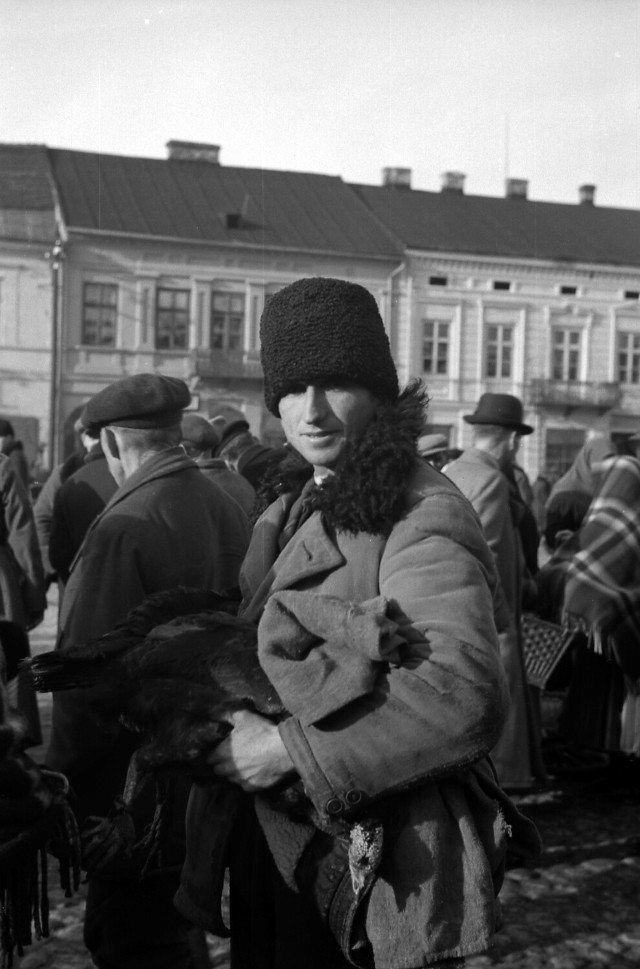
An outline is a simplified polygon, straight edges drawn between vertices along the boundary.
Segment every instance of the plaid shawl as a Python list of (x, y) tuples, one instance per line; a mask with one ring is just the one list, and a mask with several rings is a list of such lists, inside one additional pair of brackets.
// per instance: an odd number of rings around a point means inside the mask
[(633, 457), (621, 456), (604, 460), (594, 497), (581, 528), (556, 551), (545, 567), (547, 589), (557, 589), (561, 577), (562, 597), (558, 616), (565, 626), (579, 629), (587, 636), (588, 644), (594, 651), (614, 660), (625, 674), (633, 680), (640, 677), (640, 462)]

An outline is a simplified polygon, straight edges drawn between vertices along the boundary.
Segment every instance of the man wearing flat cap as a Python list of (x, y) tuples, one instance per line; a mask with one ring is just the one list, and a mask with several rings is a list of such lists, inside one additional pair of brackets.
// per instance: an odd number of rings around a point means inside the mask
[[(457, 488), (420, 458), (416, 446), (424, 421), (425, 394), (417, 383), (401, 391), (384, 326), (374, 296), (361, 285), (330, 278), (306, 278), (290, 284), (271, 298), (260, 321), (265, 404), (279, 419), (292, 452), (279, 469), (254, 530), (241, 575), (243, 617), (258, 622), (258, 657), (288, 713), (278, 725), (248, 710), (233, 715), (234, 730), (211, 753), (212, 774), (231, 782), (220, 786), (219, 795), (232, 795), (233, 812), (194, 787), (187, 817), (188, 852), (176, 905), (214, 932), (225, 866), (230, 872), (231, 962), (233, 969), (336, 969), (353, 966), (395, 968), (431, 966), (484, 949), (493, 935), (506, 841), (506, 824), (517, 841), (532, 830), (497, 786), (486, 756), (502, 729), (505, 682), (499, 656), (493, 609), (496, 569), (473, 510)], [(293, 816), (280, 811), (271, 791), (294, 783), (304, 791), (308, 808)]]
[[(249, 524), (240, 506), (212, 481), (207, 480), (180, 444), (182, 411), (190, 402), (190, 393), (184, 381), (158, 374), (131, 375), (108, 386), (89, 401), (82, 414), (82, 425), (98, 434), (117, 489), (89, 529), (72, 564), (61, 610), (59, 648), (63, 649), (95, 639), (108, 632), (149, 595), (181, 586), (224, 592), (237, 586), (239, 570), (249, 539)], [(138, 870), (114, 880), (94, 874), (89, 876), (85, 920), (85, 942), (98, 969), (194, 969), (187, 922), (179, 916), (172, 903), (185, 844), (178, 825), (176, 841), (165, 848), (164, 864), (171, 867), (141, 881)], [(79, 689), (55, 694), (47, 764), (67, 775), (77, 796), (80, 822), (89, 815), (105, 817), (122, 789), (136, 739), (118, 724), (96, 723), (89, 694)], [(141, 806), (142, 820), (151, 821), (154, 807), (149, 803), (148, 817)]]
[(437, 433), (435, 434), (424, 434), (418, 440), (418, 452), (423, 459), (439, 470), (443, 468), (447, 460), (447, 454), (449, 446), (447, 438), (442, 434)]
[(524, 422), (522, 402), (516, 397), (508, 394), (486, 393), (480, 398), (475, 412), (462, 418), (473, 428), (473, 446), (446, 467), (446, 473), (469, 499), (479, 516), (485, 536), (493, 553), (501, 582), (504, 606), (500, 636), (500, 647), (509, 683), (510, 700), (509, 713), (502, 735), (491, 755), (502, 786), (513, 791), (530, 789), (536, 782), (547, 778), (542, 757), (538, 701), (527, 684), (522, 643), (521, 619), (524, 588), (528, 578), (523, 540), (523, 523), (528, 512), (520, 496), (512, 470), (521, 437), (532, 433), (534, 428)]
[(229, 466), (223, 457), (214, 457), (213, 453), (221, 441), (221, 434), (218, 428), (201, 415), (193, 414), (184, 414), (182, 421), (182, 445), (188, 454), (198, 465), (203, 474), (217, 484), (239, 503), (247, 515), (251, 516), (255, 500), (255, 490), (246, 478)]

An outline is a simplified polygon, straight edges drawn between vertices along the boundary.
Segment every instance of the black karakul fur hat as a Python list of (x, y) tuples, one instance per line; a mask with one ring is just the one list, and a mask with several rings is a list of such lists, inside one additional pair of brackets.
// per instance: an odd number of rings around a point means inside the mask
[(333, 278), (313, 277), (301, 279), (283, 288), (269, 300), (261, 319), (261, 353), (264, 378), (264, 394), (266, 406), (275, 416), (279, 416), (278, 403), (291, 387), (335, 380), (362, 385), (382, 401), (395, 401), (399, 393), (398, 380), (387, 335), (374, 297), (366, 288), (357, 284)]

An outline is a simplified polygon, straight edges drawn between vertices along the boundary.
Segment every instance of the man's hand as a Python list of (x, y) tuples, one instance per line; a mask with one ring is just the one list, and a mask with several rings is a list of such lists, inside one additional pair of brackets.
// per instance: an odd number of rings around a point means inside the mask
[(295, 775), (295, 769), (292, 761), (280, 736), (277, 726), (265, 718), (247, 710), (232, 713), (231, 720), (234, 730), (209, 754), (208, 761), (213, 767), (216, 775), (236, 783), (246, 791), (254, 792), (269, 788), (280, 783), (290, 775)]

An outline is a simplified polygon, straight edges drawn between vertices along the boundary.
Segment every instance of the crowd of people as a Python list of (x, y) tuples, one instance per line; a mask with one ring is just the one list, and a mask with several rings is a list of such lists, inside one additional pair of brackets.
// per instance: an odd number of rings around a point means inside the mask
[[(218, 592), (255, 632), (256, 660), (287, 713), (269, 718), (240, 696), (197, 781), (179, 769), (171, 775), (159, 853), (150, 865), (126, 850), (101, 865), (88, 865), (84, 940), (97, 969), (202, 969), (207, 963), (204, 933), (230, 931), (232, 969), (455, 967), (489, 946), (500, 924), (499, 892), (508, 860), (533, 858), (540, 849), (538, 834), (511, 796), (544, 786), (548, 778), (539, 687), (528, 677), (525, 613), (565, 629), (565, 703), (556, 729), (568, 745), (640, 763), (640, 530), (636, 527), (640, 463), (603, 436), (591, 435), (567, 473), (550, 489), (532, 487), (517, 460), (521, 438), (533, 434), (518, 397), (485, 393), (465, 419), (473, 438), (466, 450), (452, 449), (445, 435), (429, 432), (427, 397), (418, 381), (401, 388), (374, 296), (359, 285), (332, 278), (300, 279), (270, 298), (260, 326), (265, 407), (281, 421), (286, 443), (279, 449), (263, 446), (243, 419), (223, 420), (189, 412), (190, 393), (183, 380), (148, 372), (117, 380), (88, 400), (77, 423), (79, 449), (52, 471), (34, 505), (12, 455), (0, 456), (0, 615), (23, 633), (20, 655), (3, 669), (8, 706), (24, 719), (20, 755), (41, 741), (36, 698), (27, 672), (28, 632), (43, 619), (48, 584), (59, 586), (57, 650), (63, 653), (107, 636), (156, 594), (179, 589)], [(54, 692), (51, 733), (42, 771), (70, 786), (60, 796), (83, 831), (97, 818), (116, 819), (139, 738), (129, 724), (97, 715), (92, 686)], [(140, 843), (159, 817), (153, 790), (141, 787), (132, 802), (129, 820)], [(230, 930), (219, 919), (226, 871), (230, 903)], [(11, 424), (0, 420), (0, 446), (14, 443)]]

